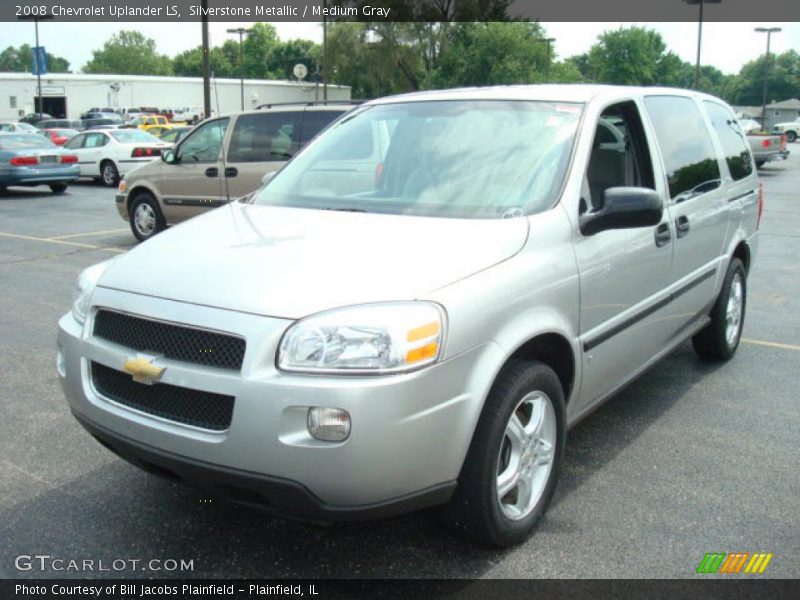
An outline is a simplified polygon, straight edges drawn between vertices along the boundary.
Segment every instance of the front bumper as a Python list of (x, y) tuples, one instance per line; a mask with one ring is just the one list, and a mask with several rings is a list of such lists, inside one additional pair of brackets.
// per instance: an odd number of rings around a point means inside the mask
[[(376, 377), (314, 376), (282, 373), (274, 367), (275, 350), (289, 321), (187, 304), (99, 288), (94, 293), (93, 304), (161, 320), (224, 331), (246, 338), (247, 347), (240, 374), (166, 359), (156, 359), (166, 369), (161, 382), (236, 397), (231, 424), (225, 431), (210, 431), (167, 420), (120, 405), (96, 393), (88, 365), (93, 361), (121, 371), (121, 365), (136, 352), (91, 336), (92, 315), (82, 327), (68, 313), (60, 320), (58, 340), (63, 359), (62, 386), (75, 417), (98, 439), (135, 465), (239, 502), (315, 520), (331, 520), (381, 517), (447, 501), (455, 486), (494, 369), (490, 365), (501, 361), (502, 351), (492, 342), (415, 373)], [(311, 406), (339, 407), (351, 413), (351, 436), (342, 443), (326, 443), (311, 438), (306, 427), (306, 413)]]

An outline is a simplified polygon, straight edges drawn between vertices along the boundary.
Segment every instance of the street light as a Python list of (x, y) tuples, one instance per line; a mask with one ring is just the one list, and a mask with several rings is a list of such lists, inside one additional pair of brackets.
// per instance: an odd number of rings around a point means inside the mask
[(241, 105), (241, 110), (244, 111), (244, 79), (243, 56), (243, 39), (244, 35), (249, 33), (253, 30), (239, 27), (235, 29), (227, 29), (227, 33), (239, 35), (240, 49), (240, 83)]
[(771, 34), (774, 33), (781, 32), (783, 28), (777, 27), (766, 28), (762, 27), (758, 27), (753, 30), (760, 33), (767, 33), (767, 42), (765, 62), (764, 73), (763, 96), (762, 97), (762, 129), (766, 131), (767, 129), (767, 119), (766, 110), (768, 86), (768, 81), (770, 54), (770, 48)]
[(549, 83), (550, 68), (551, 56), (551, 44), (555, 41), (555, 38), (544, 38), (543, 40), (546, 44), (546, 52), (545, 75), (545, 83)]
[(701, 56), (702, 34), (704, 8), (704, 4), (719, 4), (723, 0), (682, 0), (688, 5), (699, 5), (698, 32), (697, 53), (695, 74), (694, 87), (696, 89), (700, 88), (699, 87)]
[(36, 112), (41, 120), (42, 108), (41, 74), (41, 64), (39, 64), (39, 57), (38, 53), (39, 43), (38, 22), (41, 20), (50, 20), (54, 18), (53, 14), (45, 13), (47, 14), (33, 15), (26, 15), (18, 17), (19, 20), (33, 20), (35, 24), (35, 37), (34, 60), (36, 64), (37, 86), (37, 98), (35, 103), (38, 107)]

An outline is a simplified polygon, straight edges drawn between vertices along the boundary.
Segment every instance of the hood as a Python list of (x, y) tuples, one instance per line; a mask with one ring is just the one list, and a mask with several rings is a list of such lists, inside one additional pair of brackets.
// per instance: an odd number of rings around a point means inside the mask
[(490, 220), (448, 219), (259, 206), (232, 203), (168, 230), (119, 257), (98, 281), (99, 286), (175, 300), (282, 318), (298, 318), (330, 308), (370, 302), (413, 299), (503, 261), (518, 252), (527, 240), (528, 224), (525, 218)]

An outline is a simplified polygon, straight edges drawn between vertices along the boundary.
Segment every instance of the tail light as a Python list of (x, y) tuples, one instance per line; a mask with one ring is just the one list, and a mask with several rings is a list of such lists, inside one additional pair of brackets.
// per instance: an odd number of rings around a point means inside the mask
[(763, 212), (764, 206), (763, 187), (763, 183), (759, 183), (758, 194), (758, 203), (757, 222), (756, 229), (760, 228), (760, 222)]
[(25, 166), (36, 165), (39, 161), (38, 157), (34, 156), (24, 156), (20, 157), (15, 157), (9, 160), (12, 166)]
[(132, 152), (131, 156), (135, 158), (144, 157), (153, 157), (160, 156), (161, 152), (160, 148), (135, 148)]
[(762, 141), (762, 147), (767, 148), (769, 148), (771, 144), (771, 142), (769, 138), (767, 138)]
[(60, 159), (61, 164), (62, 163), (77, 163), (79, 158), (75, 155), (62, 155)]
[(52, 138), (52, 140), (55, 144), (59, 145), (63, 145), (67, 141), (68, 137), (58, 136), (60, 137), (56, 137)]
[(787, 142), (787, 136), (785, 135), (781, 135), (781, 140), (780, 147), (781, 151), (785, 151), (786, 150)]

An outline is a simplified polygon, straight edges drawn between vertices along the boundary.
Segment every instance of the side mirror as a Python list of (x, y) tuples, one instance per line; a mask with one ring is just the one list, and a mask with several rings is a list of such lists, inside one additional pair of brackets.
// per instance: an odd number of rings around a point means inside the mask
[(579, 222), (581, 232), (586, 236), (610, 229), (622, 229), (643, 227), (656, 225), (661, 221), (663, 213), (663, 206), (661, 196), (652, 189), (635, 187), (614, 187), (606, 190), (604, 194), (603, 205), (600, 209), (583, 213), (580, 217)]
[(277, 169), (276, 171), (272, 171), (265, 174), (261, 179), (261, 187), (264, 187), (277, 173)]
[(165, 150), (161, 152), (161, 157), (162, 161), (168, 164), (174, 164), (180, 161), (179, 160), (176, 154), (175, 150), (170, 148)]

